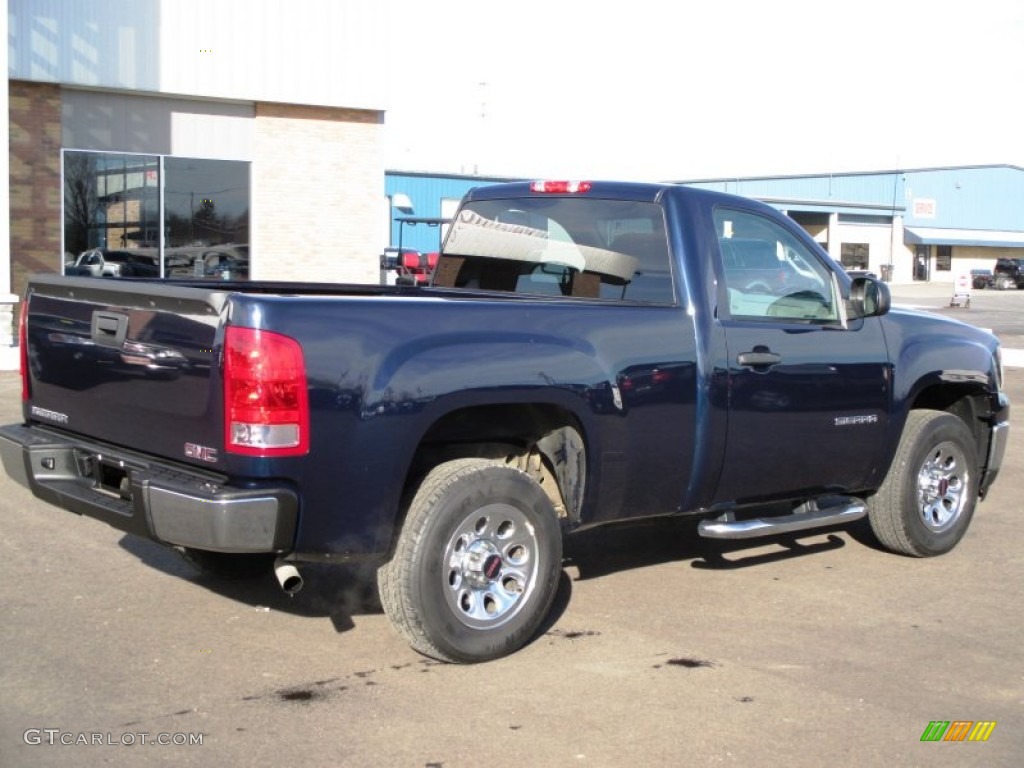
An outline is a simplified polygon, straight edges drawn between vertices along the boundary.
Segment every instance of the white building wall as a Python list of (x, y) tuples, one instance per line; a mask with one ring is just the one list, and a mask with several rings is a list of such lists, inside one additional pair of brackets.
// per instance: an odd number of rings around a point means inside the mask
[(151, 53), (159, 48), (159, 0), (8, 0), (10, 13), (9, 46), (9, 78), (14, 79), (121, 89), (159, 91), (159, 64)]
[(386, 97), (385, 44), (385, 4), (356, 0), (53, 0), (10, 0), (9, 78), (97, 88), (252, 101), (266, 101), (381, 110)]
[(214, 97), (378, 110), (383, 109), (387, 83), (384, 3), (353, 0), (176, 0), (161, 5), (160, 90)]
[(890, 281), (896, 283), (911, 282), (913, 278), (913, 248), (908, 246), (904, 242), (904, 218), (900, 215), (895, 215), (890, 231), (889, 250), (892, 254), (886, 263), (892, 265)]
[(892, 247), (892, 230), (890, 226), (880, 226), (837, 222), (836, 226), (830, 237), (830, 254), (834, 253), (834, 258), (839, 259), (842, 243), (858, 243), (867, 244), (869, 257), (868, 268), (877, 274), (881, 274), (881, 266), (890, 264), (890, 255)]

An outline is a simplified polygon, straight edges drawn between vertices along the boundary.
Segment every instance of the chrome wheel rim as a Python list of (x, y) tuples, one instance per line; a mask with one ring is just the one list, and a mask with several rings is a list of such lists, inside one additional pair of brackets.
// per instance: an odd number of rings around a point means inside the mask
[(444, 555), (444, 592), (449, 607), (462, 624), (473, 629), (487, 629), (499, 626), (515, 617), (528, 601), (535, 587), (538, 569), (538, 541), (534, 527), (521, 510), (508, 504), (497, 503), (482, 507), (466, 517), (457, 527), (448, 542)]
[(935, 533), (941, 533), (952, 527), (960, 517), (968, 501), (969, 469), (963, 453), (953, 442), (944, 442), (932, 448), (918, 474), (917, 493), (919, 514), (926, 528)]

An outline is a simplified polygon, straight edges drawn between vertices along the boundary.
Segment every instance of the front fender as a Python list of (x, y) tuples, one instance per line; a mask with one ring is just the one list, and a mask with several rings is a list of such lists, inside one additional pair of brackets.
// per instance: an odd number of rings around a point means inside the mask
[(886, 332), (894, 362), (894, 403), (892, 421), (895, 436), (891, 448), (893, 455), (909, 411), (914, 408), (932, 408), (951, 411), (963, 418), (974, 434), (984, 463), (979, 491), (983, 495), (998, 473), (1009, 427), (1009, 403), (1002, 390), (998, 340), (991, 333), (937, 315), (894, 311)]
[(923, 393), (935, 387), (946, 387), (966, 393), (983, 392), (995, 397), (1000, 388), (998, 361), (999, 342), (992, 334), (969, 325), (934, 314), (893, 311), (888, 317), (885, 330), (894, 365), (894, 409), (901, 423), (909, 409), (921, 398)]

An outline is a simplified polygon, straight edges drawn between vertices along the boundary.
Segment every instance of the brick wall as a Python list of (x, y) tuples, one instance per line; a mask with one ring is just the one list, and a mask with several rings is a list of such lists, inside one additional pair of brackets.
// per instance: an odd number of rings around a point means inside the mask
[(384, 180), (382, 150), (383, 113), (372, 111), (257, 103), (255, 113), (255, 159), (252, 165), (252, 277), (266, 279), (375, 283), (379, 282), (379, 260), (385, 223), (383, 219)]
[(36, 272), (58, 272), (61, 265), (61, 209), (62, 195), (60, 174), (61, 124), (61, 94), (59, 86), (50, 84), (9, 81), (10, 134), (9, 139), (10, 167), (10, 232), (12, 293), (22, 295), (29, 275)]

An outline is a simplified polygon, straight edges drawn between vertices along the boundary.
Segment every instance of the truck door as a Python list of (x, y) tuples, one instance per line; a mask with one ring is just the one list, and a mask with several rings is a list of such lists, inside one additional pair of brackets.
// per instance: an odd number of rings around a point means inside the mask
[(719, 207), (713, 216), (719, 245), (717, 318), (724, 330), (726, 352), (715, 378), (716, 402), (727, 402), (728, 420), (725, 460), (715, 499), (720, 502), (744, 501), (818, 492), (856, 492), (879, 482), (889, 411), (891, 380), (885, 341), (878, 318), (846, 320), (838, 279), (832, 268), (797, 232), (770, 216), (756, 211)]

